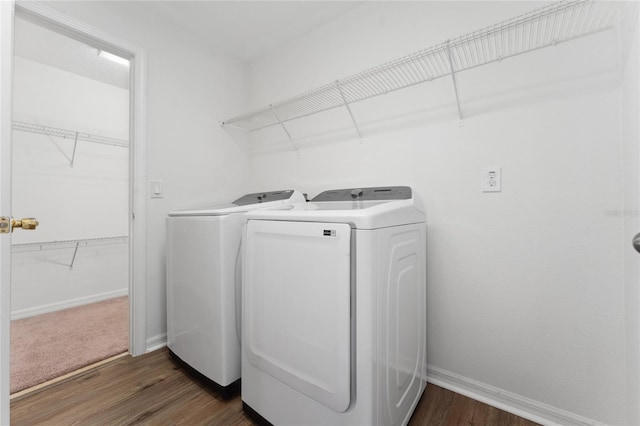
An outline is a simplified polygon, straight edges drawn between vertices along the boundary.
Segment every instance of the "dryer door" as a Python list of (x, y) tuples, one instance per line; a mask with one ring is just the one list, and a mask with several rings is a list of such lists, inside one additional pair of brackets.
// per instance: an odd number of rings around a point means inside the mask
[(348, 224), (251, 220), (247, 225), (243, 285), (244, 348), (248, 359), (254, 366), (292, 388), (338, 412), (343, 412), (349, 407), (351, 396), (351, 320), (350, 315), (351, 293), (351, 230)]

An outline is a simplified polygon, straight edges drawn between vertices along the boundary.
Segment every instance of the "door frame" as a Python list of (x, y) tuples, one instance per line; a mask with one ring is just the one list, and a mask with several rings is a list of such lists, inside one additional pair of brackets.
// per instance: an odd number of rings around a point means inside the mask
[[(0, 63), (0, 215), (11, 216), (11, 178), (12, 86), (14, 19), (16, 13), (40, 25), (107, 51), (130, 59), (130, 100), (129, 141), (129, 283), (130, 317), (129, 352), (134, 356), (142, 355), (147, 351), (146, 334), (146, 198), (147, 118), (146, 51), (140, 47), (61, 13), (54, 9), (35, 2), (16, 2), (12, 0), (1, 0), (0, 5), (0, 42), (2, 46)], [(0, 425), (9, 424), (10, 344), (10, 237), (0, 238)]]
[[(14, 0), (0, 1), (0, 216), (11, 216), (11, 161), (12, 109), (13, 39), (14, 31), (13, 27), (15, 6)], [(9, 410), (10, 386), (10, 319), (11, 233), (7, 234), (0, 234), (0, 425), (8, 425), (10, 421)]]

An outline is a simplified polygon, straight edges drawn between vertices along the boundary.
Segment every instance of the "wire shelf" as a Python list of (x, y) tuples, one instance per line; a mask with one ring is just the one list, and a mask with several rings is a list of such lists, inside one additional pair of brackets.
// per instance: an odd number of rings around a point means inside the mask
[(120, 139), (102, 136), (69, 130), (30, 123), (17, 121), (14, 121), (12, 126), (14, 130), (47, 135), (63, 138), (102, 144), (107, 145), (123, 147), (128, 147), (129, 145), (128, 141)]
[(88, 247), (109, 245), (118, 244), (123, 244), (128, 242), (128, 236), (118, 236), (114, 237), (110, 237), (74, 240), (64, 240), (41, 242), (16, 244), (12, 244), (11, 249), (12, 253), (33, 252), (37, 251), (65, 249), (75, 249), (79, 247)]
[[(581, 0), (555, 3), (525, 14), (459, 37), (378, 66), (291, 98), (270, 105), (259, 110), (241, 115), (222, 122), (223, 126), (234, 126), (253, 131), (280, 124), (286, 132), (286, 122), (339, 107), (347, 107), (353, 103), (450, 75), (455, 79), (455, 73), (592, 34), (612, 28), (617, 17), (617, 6), (612, 2)], [(350, 109), (348, 109), (356, 129), (360, 133)]]

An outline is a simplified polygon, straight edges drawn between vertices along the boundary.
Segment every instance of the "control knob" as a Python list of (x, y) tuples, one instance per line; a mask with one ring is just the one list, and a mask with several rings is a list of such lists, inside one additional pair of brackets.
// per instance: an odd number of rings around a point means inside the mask
[(362, 196), (363, 194), (363, 190), (361, 189), (355, 189), (351, 191), (351, 194), (352, 198), (356, 199)]

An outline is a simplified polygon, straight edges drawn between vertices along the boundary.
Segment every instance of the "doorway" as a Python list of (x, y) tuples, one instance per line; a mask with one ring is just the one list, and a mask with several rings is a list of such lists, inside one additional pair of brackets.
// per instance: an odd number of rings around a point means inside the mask
[[(5, 231), (12, 215), (11, 172), (12, 126), (13, 49), (14, 17), (16, 10), (45, 27), (56, 28), (60, 33), (71, 34), (75, 38), (88, 41), (93, 45), (102, 47), (106, 50), (130, 58), (130, 122), (129, 139), (130, 143), (129, 234), (130, 267), (129, 271), (130, 329), (129, 353), (134, 356), (146, 353), (146, 205), (145, 200), (146, 184), (146, 51), (139, 46), (84, 23), (37, 2), (23, 2), (17, 5), (13, 0), (0, 1), (0, 114), (0, 224), (0, 231)], [(9, 358), (11, 263), (11, 232), (1, 234), (0, 243), (0, 424), (9, 424), (9, 397), (10, 367)]]
[(15, 393), (127, 351), (129, 340), (128, 297), (129, 241), (129, 60), (21, 18), (17, 13), (14, 26), (14, 67), (12, 185), (12, 209), (15, 215), (35, 216), (39, 222), (38, 228), (30, 232), (15, 233), (12, 240), (11, 337), (11, 394)]

